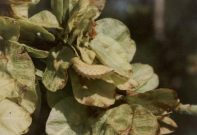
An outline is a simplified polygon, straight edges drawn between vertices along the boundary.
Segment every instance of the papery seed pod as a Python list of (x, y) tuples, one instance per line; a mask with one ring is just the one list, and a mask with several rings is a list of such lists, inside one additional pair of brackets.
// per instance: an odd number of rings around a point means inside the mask
[(82, 76), (90, 79), (97, 79), (102, 78), (102, 76), (109, 74), (114, 71), (113, 70), (113, 69), (109, 67), (101, 65), (92, 65), (84, 63), (81, 59), (80, 61), (80, 58), (76, 57), (71, 60), (73, 65), (74, 70)]

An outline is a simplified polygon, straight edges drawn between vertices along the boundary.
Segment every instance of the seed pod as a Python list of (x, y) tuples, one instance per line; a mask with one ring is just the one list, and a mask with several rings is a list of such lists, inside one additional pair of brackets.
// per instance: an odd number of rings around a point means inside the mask
[(87, 64), (80, 60), (80, 58), (76, 57), (72, 59), (73, 68), (74, 68), (76, 72), (80, 74), (81, 76), (91, 79), (98, 79), (105, 75), (109, 74), (114, 71), (113, 70), (113, 69), (106, 66), (100, 65), (93, 65)]

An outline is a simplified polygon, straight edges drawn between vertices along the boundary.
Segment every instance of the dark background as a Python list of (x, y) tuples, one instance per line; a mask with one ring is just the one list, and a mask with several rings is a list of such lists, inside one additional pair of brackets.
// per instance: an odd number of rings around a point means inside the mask
[[(105, 10), (102, 14), (101, 18), (106, 17), (110, 17), (118, 19), (125, 23), (129, 28), (131, 32), (132, 38), (136, 41), (137, 45), (137, 52), (133, 62), (140, 62), (149, 64), (153, 66), (156, 72), (160, 78), (160, 87), (171, 88), (176, 90), (180, 98), (182, 103), (187, 104), (197, 104), (197, 42), (196, 44), (197, 36), (197, 0), (164, 0), (164, 5), (162, 5), (164, 8), (163, 24), (164, 24), (161, 35), (157, 35), (158, 31), (155, 27), (155, 20), (157, 20), (155, 13), (155, 0), (108, 0)], [(197, 117), (184, 115), (174, 114), (173, 117), (179, 126), (177, 130), (173, 135), (197, 135)]]

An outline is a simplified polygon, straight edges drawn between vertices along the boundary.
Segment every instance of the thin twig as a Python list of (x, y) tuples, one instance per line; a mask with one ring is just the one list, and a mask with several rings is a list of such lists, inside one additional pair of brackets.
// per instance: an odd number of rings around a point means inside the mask
[(181, 104), (176, 108), (176, 112), (183, 114), (192, 115), (197, 116), (197, 105), (191, 105), (189, 104), (185, 105)]

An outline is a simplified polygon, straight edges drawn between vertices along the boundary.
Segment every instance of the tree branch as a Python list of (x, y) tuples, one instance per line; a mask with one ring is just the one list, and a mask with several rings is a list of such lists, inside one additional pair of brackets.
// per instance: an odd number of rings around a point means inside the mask
[(182, 114), (192, 115), (197, 116), (197, 105), (191, 105), (187, 104), (187, 105), (180, 104), (176, 109), (175, 111)]

